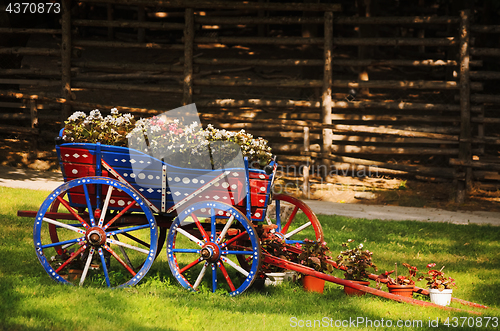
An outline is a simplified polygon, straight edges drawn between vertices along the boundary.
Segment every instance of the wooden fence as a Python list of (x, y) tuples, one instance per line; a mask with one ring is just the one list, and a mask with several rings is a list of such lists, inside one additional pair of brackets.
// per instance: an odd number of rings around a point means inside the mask
[[(500, 26), (471, 25), (471, 12), (463, 9), (458, 16), (418, 16), (378, 17), (360, 13), (356, 16), (346, 16), (341, 5), (321, 3), (290, 3), (188, 0), (184, 1), (151, 1), (85, 0), (78, 3), (62, 0), (61, 29), (0, 28), (2, 34), (26, 34), (46, 36), (54, 42), (38, 43), (45, 46), (3, 47), (0, 54), (21, 55), (26, 59), (42, 58), (40, 67), (0, 69), (0, 84), (19, 85), (20, 89), (3, 89), (0, 94), (6, 100), (0, 106), (10, 108), (1, 114), (3, 120), (26, 120), (26, 126), (0, 126), (1, 131), (35, 134), (43, 127), (39, 122), (61, 120), (75, 110), (108, 109), (113, 107), (142, 116), (148, 116), (195, 101), (204, 122), (230, 130), (243, 130), (268, 138), (282, 165), (302, 166), (306, 190), (309, 177), (321, 168), (323, 173), (366, 174), (410, 175), (425, 179), (454, 181), (457, 186), (457, 199), (462, 202), (470, 186), (477, 181), (484, 188), (497, 189), (500, 169), (498, 128), (500, 98), (492, 91), (495, 82), (500, 79), (500, 72), (484, 68), (489, 60), (500, 56), (499, 48), (480, 45), (486, 40), (480, 36), (500, 33)], [(23, 107), (24, 112), (12, 111), (13, 107)], [(25, 100), (14, 106), (12, 99)]]

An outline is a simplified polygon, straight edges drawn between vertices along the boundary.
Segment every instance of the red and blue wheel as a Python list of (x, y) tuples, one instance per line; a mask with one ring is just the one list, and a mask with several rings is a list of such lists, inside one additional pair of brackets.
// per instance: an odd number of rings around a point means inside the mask
[(60, 186), (47, 197), (37, 213), (34, 226), (34, 243), (38, 259), (47, 273), (56, 281), (75, 285), (103, 285), (114, 288), (135, 285), (141, 280), (151, 267), (156, 255), (158, 243), (158, 230), (154, 215), (143, 199), (128, 185), (106, 177), (85, 177), (70, 181)]
[[(170, 228), (167, 238), (167, 257), (172, 274), (184, 288), (195, 291), (205, 288), (215, 292), (226, 292), (232, 296), (239, 295), (249, 288), (255, 279), (260, 266), (261, 256), (260, 242), (252, 224), (245, 215), (233, 206), (220, 202), (207, 201), (195, 203), (179, 213)], [(250, 267), (241, 266), (239, 256), (251, 260)]]
[(323, 243), (324, 237), (322, 228), (318, 219), (310, 207), (300, 200), (291, 196), (284, 194), (274, 194), (272, 204), (268, 208), (266, 216), (266, 221), (270, 224), (276, 224), (276, 234), (282, 237), (290, 244), (297, 243), (301, 244), (305, 238)]

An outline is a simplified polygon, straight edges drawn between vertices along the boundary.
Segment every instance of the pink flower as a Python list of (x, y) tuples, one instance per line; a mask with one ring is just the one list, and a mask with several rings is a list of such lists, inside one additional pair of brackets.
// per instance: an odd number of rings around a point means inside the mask
[(427, 268), (431, 268), (436, 266), (436, 263), (431, 263), (427, 265)]

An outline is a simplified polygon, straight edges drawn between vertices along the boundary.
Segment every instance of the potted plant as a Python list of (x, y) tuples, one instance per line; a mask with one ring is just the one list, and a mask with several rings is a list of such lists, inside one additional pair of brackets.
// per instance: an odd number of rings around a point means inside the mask
[[(331, 259), (331, 254), (326, 242), (320, 242), (309, 240), (306, 238), (301, 245), (302, 253), (297, 256), (297, 263), (307, 266), (321, 272), (332, 272), (334, 268), (329, 262)], [(307, 275), (303, 275), (302, 280), (304, 289), (307, 291), (311, 291), (323, 293), (325, 281), (316, 277)]]
[[(261, 239), (261, 249), (271, 255), (290, 261), (296, 262), (298, 254), (289, 250), (284, 239), (275, 235), (270, 230), (276, 229), (277, 225), (258, 225), (257, 230)], [(260, 277), (264, 280), (264, 286), (274, 285), (278, 285), (285, 281), (296, 281), (296, 274), (292, 271), (285, 270), (282, 268), (267, 264), (262, 264)]]
[(455, 281), (452, 277), (447, 277), (443, 271), (444, 266), (439, 270), (432, 269), (437, 265), (435, 263), (431, 263), (427, 265), (428, 271), (423, 277), (427, 282), (427, 286), (429, 289), (429, 294), (431, 302), (439, 305), (446, 306), (450, 304), (453, 290), (452, 287), (456, 287)]
[[(387, 280), (386, 284), (389, 290), (389, 292), (395, 294), (411, 298), (413, 295), (413, 291), (415, 284), (415, 278), (418, 270), (416, 266), (412, 266), (406, 263), (403, 263), (403, 266), (407, 268), (408, 272), (408, 275), (398, 275), (397, 268), (397, 262), (395, 265), (395, 270), (387, 271), (379, 276), (378, 282), (381, 279), (385, 279)], [(395, 273), (395, 277), (393, 278), (388, 275)]]
[[(349, 280), (365, 286), (369, 285), (369, 281), (365, 281), (368, 277), (367, 269), (372, 268), (376, 271), (379, 270), (372, 261), (372, 253), (368, 249), (363, 250), (363, 243), (351, 249), (350, 244), (355, 241), (350, 238), (347, 242), (342, 244), (343, 249), (337, 257), (336, 262), (339, 267), (344, 267), (345, 271), (344, 275), (346, 280)], [(344, 292), (348, 295), (364, 295), (365, 292), (357, 290), (344, 286)]]

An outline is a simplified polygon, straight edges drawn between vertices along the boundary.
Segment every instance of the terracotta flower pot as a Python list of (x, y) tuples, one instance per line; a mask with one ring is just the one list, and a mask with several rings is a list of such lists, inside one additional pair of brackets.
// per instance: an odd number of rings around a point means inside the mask
[(303, 287), (306, 291), (313, 292), (321, 293), (322, 294), (324, 290), (325, 280), (317, 278), (312, 276), (307, 276), (307, 275), (303, 277)]
[(414, 285), (392, 285), (388, 284), (389, 293), (411, 298), (413, 297), (413, 293)]
[[(349, 286), (344, 286), (344, 293), (349, 296), (361, 296), (366, 294), (367, 293), (353, 288), (347, 287)], [(349, 280), (360, 285), (367, 286), (371, 283), (369, 281), (365, 281)]]

